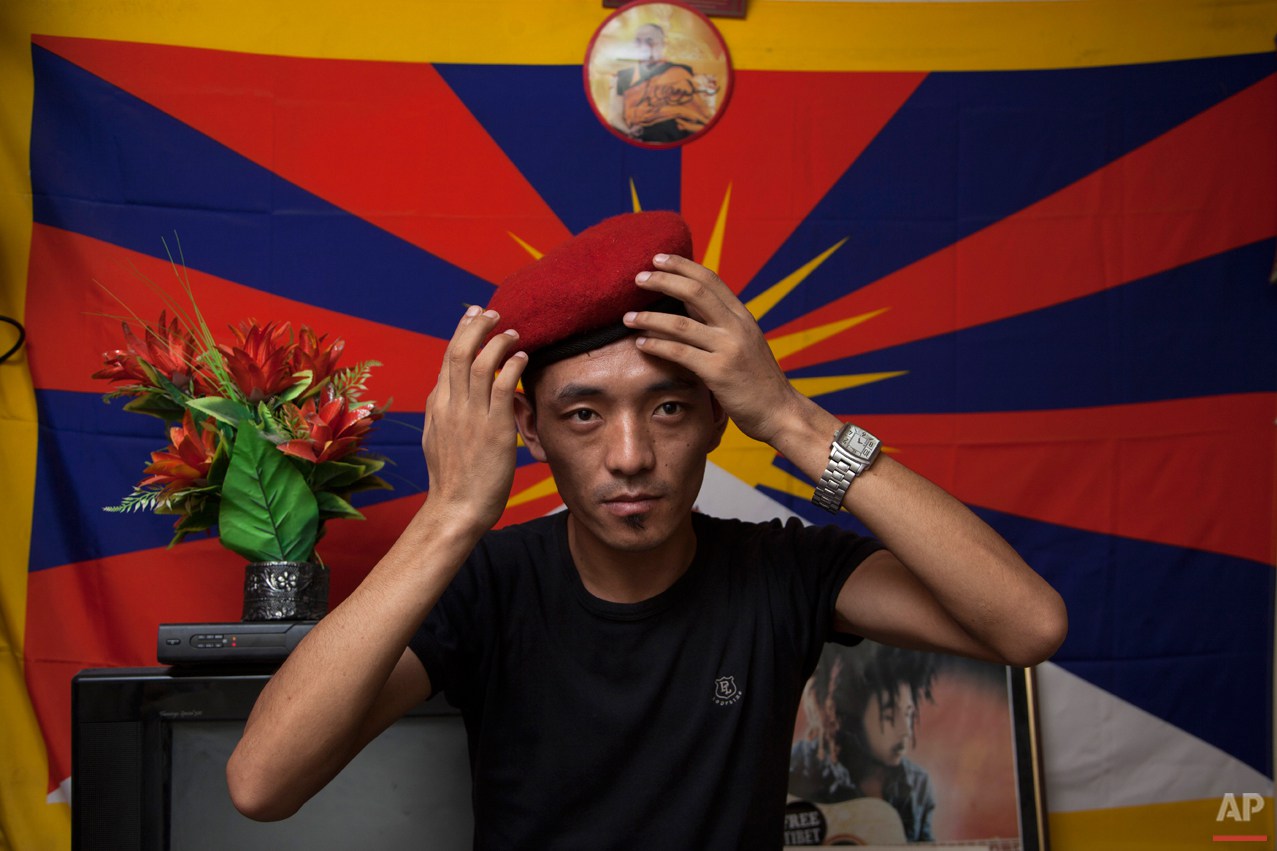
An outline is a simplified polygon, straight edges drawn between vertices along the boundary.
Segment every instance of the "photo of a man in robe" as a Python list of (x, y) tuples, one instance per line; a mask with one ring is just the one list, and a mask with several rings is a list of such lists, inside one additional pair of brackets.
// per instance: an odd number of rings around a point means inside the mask
[(647, 146), (668, 147), (683, 143), (708, 129), (725, 104), (730, 82), (730, 65), (725, 46), (710, 22), (693, 10), (670, 2), (630, 5), (603, 24), (593, 42), (586, 62), (588, 92), (598, 118), (615, 134), (630, 142)]

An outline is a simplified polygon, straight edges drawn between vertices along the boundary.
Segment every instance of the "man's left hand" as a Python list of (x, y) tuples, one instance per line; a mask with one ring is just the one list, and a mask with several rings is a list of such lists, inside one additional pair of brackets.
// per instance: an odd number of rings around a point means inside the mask
[(806, 400), (787, 380), (753, 316), (716, 274), (699, 264), (682, 257), (660, 254), (653, 259), (656, 271), (640, 273), (635, 279), (638, 286), (679, 299), (688, 307), (689, 317), (649, 311), (631, 312), (624, 317), (626, 326), (644, 332), (637, 342), (643, 352), (680, 364), (701, 378), (740, 429), (748, 436), (772, 445), (787, 416), (797, 413)]

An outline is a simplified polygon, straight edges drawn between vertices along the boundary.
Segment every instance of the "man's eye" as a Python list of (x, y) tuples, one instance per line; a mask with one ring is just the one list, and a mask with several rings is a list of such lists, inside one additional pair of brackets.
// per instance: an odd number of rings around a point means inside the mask
[(683, 410), (683, 404), (676, 402), (666, 402), (661, 405), (659, 409), (662, 414), (668, 416), (673, 416), (679, 413)]
[(570, 412), (569, 417), (574, 420), (580, 422), (587, 422), (594, 418), (595, 414), (592, 410), (586, 409), (578, 409)]

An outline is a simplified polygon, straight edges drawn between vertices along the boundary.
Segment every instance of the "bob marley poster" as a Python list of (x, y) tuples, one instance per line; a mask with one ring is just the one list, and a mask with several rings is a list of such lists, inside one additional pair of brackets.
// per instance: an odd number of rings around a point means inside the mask
[(805, 688), (793, 738), (785, 837), (786, 847), (813, 845), (976, 845), (998, 850), (1023, 848), (1014, 714), (1010, 696), (1007, 667), (886, 646), (867, 641), (852, 648), (828, 644)]

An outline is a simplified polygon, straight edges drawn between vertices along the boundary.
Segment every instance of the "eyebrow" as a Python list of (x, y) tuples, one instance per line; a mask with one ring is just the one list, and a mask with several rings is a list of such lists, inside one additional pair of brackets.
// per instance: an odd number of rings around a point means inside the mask
[(586, 398), (603, 394), (602, 388), (574, 383), (570, 383), (558, 389), (554, 395), (555, 400), (560, 401), (569, 401), (582, 398)]

